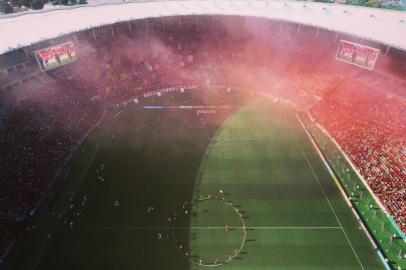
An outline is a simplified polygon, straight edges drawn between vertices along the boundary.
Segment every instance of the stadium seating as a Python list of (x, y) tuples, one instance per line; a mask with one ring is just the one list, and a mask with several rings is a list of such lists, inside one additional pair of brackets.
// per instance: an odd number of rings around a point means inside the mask
[(28, 100), (22, 101), (17, 105), (11, 106), (7, 109), (4, 124), (5, 135), (2, 139), (0, 161), (2, 169), (0, 173), (0, 212), (16, 215), (29, 215), (34, 208), (68, 155), (72, 151), (82, 135), (88, 130), (101, 114), (101, 110), (94, 106), (91, 101), (82, 95), (83, 88), (77, 89), (74, 85), (60, 81), (44, 85), (37, 90), (37, 95)]
[(367, 79), (361, 78), (362, 82), (351, 81), (345, 84), (325, 97), (322, 101), (311, 109), (311, 113), (318, 123), (325, 127), (342, 147), (372, 189), (378, 196), (390, 213), (406, 233), (406, 199), (405, 195), (406, 177), (406, 101), (390, 92), (391, 83), (386, 83), (386, 88), (378, 88), (364, 84)]

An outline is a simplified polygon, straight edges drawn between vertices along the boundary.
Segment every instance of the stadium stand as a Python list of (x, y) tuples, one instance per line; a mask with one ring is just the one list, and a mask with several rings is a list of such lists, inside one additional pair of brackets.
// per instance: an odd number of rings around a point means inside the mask
[[(217, 86), (222, 89), (237, 88), (259, 90), (288, 101), (302, 111), (311, 107), (311, 113), (320, 124), (325, 127), (343, 148), (401, 227), (406, 233), (406, 169), (406, 139), (405, 82), (397, 77), (388, 84), (387, 79), (375, 73), (368, 73), (353, 79), (359, 72), (342, 64), (326, 63), (319, 60), (334, 46), (334, 37), (321, 33), (319, 39), (315, 41), (306, 34), (307, 29), (292, 43), (293, 36), (281, 41), (281, 36), (276, 35), (260, 45), (250, 44), (242, 34), (225, 35), (226, 31), (223, 27), (211, 28), (205, 16), (197, 26), (185, 19), (182, 29), (172, 28), (170, 19), (166, 20), (165, 33), (158, 20), (150, 23), (148, 33), (138, 24), (134, 23), (130, 34), (123, 25), (115, 24), (116, 35), (112, 35), (111, 28), (103, 28), (74, 35), (80, 61), (49, 72), (41, 72), (34, 59), (29, 59), (23, 50), (1, 57), (0, 84), (4, 87), (1, 91), (0, 152), (5, 154), (0, 156), (0, 212), (15, 216), (30, 216), (53, 180), (57, 172), (84, 136), (103, 115), (103, 107), (96, 99), (118, 106), (137, 98), (146, 104), (171, 104), (171, 100), (157, 97), (147, 98), (144, 93), (170, 87), (192, 89), (199, 91)], [(225, 99), (204, 92), (205, 98), (193, 100), (187, 98), (181, 99), (183, 103), (224, 104), (228, 103)], [(0, 251), (2, 254), (16, 237), (0, 237)], [(296, 25), (284, 25), (286, 32), (297, 33)], [(289, 55), (283, 52), (289, 46)], [(226, 25), (220, 18), (218, 24)], [(296, 47), (289, 44), (302, 44)], [(314, 50), (316, 41), (318, 50)]]
[(0, 70), (10, 70), (29, 61), (29, 59), (27, 55), (24, 50), (16, 50), (0, 55)]
[(83, 97), (82, 93), (85, 89), (58, 79), (58, 81), (37, 86), (37, 93), (30, 98), (20, 102), (18, 106), (11, 106), (7, 109), (3, 127), (6, 131), (2, 137), (1, 152), (5, 154), (1, 156), (2, 168), (1, 172), (0, 211), (5, 213), (19, 215), (29, 215), (44, 192), (57, 171), (80, 138), (96, 120), (101, 112), (90, 100)]
[(384, 88), (378, 84), (367, 85), (374, 81), (361, 77), (358, 82), (352, 81), (344, 84), (338, 89), (330, 93), (319, 103), (311, 109), (311, 113), (318, 123), (325, 127), (341, 146), (353, 162), (374, 192), (380, 199), (404, 231), (406, 231), (406, 200), (405, 196), (406, 176), (406, 170), (404, 164), (406, 164), (406, 142), (404, 134), (406, 134), (406, 100), (389, 92), (392, 86), (396, 91), (398, 86), (386, 83)]

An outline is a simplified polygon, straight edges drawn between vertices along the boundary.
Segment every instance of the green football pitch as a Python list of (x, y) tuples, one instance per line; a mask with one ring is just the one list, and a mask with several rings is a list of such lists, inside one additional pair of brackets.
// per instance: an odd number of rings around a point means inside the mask
[[(67, 202), (55, 202), (64, 211), (63, 215), (75, 220), (73, 231), (61, 223), (51, 235), (43, 256), (34, 265), (39, 269), (172, 269), (178, 270), (211, 268), (236, 270), (245, 269), (276, 269), (280, 270), (303, 269), (321, 269), (369, 270), (385, 269), (345, 202), (298, 121), (294, 111), (286, 107), (272, 103), (268, 107), (250, 106), (229, 113), (218, 110), (214, 120), (199, 120), (195, 111), (143, 110), (132, 105), (93, 132), (74, 157), (67, 177), (80, 183), (78, 190), (65, 185), (62, 197), (72, 197), (77, 205), (84, 194), (88, 201), (80, 210), (79, 216), (69, 210)], [(57, 214), (49, 219), (58, 219)], [(119, 206), (112, 205), (119, 200)]]

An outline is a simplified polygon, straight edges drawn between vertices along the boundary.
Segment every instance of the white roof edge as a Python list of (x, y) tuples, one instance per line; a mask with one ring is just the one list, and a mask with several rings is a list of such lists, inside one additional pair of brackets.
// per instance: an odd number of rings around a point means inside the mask
[(234, 0), (171, 0), (167, 1), (131, 1), (103, 4), (78, 6), (27, 12), (0, 16), (0, 54), (18, 48), (34, 44), (40, 41), (54, 38), (63, 35), (98, 26), (111, 24), (116, 22), (147, 18), (178, 15), (235, 15), (259, 17), (292, 22), (356, 36), (365, 39), (401, 49), (406, 51), (406, 12), (345, 5), (294, 1)]

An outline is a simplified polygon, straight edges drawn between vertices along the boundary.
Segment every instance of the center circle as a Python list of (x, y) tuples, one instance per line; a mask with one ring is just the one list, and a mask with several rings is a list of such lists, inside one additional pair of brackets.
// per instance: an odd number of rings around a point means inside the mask
[(173, 219), (172, 234), (177, 248), (180, 253), (193, 264), (204, 266), (219, 266), (230, 262), (240, 254), (246, 240), (247, 230), (244, 219), (238, 206), (234, 206), (231, 201), (227, 201), (223, 198), (216, 197), (210, 196), (197, 198), (190, 202), (184, 202), (174, 214)]

